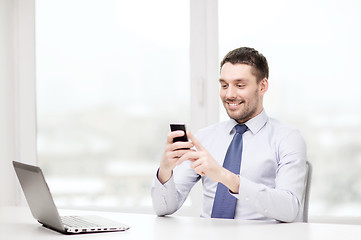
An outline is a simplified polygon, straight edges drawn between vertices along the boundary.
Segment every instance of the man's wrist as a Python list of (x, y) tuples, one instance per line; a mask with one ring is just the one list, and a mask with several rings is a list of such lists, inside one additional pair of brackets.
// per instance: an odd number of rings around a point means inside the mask
[(222, 183), (233, 193), (238, 194), (239, 192), (240, 180), (239, 175), (236, 174), (226, 169), (224, 170), (226, 170), (224, 174), (224, 179)]
[(173, 170), (168, 170), (165, 168), (160, 167), (158, 170), (157, 175), (158, 180), (163, 184), (164, 184), (169, 181), (169, 180), (172, 176), (173, 172)]

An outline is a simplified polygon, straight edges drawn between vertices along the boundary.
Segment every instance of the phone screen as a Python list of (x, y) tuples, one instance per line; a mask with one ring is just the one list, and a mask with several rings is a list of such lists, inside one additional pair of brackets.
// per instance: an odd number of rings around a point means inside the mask
[(181, 141), (185, 142), (188, 141), (188, 136), (187, 138), (185, 124), (170, 124), (170, 127), (171, 131), (175, 131), (180, 130), (184, 131), (185, 135), (180, 137), (177, 137), (173, 139), (173, 142)]

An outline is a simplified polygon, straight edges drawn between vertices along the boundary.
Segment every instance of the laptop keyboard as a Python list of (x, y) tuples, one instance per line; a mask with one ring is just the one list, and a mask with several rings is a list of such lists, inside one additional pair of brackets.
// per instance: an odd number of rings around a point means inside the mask
[(74, 229), (74, 230), (70, 232), (77, 232), (82, 231), (80, 232), (97, 231), (123, 231), (129, 229), (129, 226), (113, 221), (109, 219), (103, 218), (99, 216), (94, 216), (90, 215), (88, 216), (61, 216), (61, 219), (63, 224), (65, 228), (70, 229)]
[(66, 227), (81, 228), (88, 228), (97, 227), (101, 227), (104, 226), (98, 223), (94, 223), (93, 220), (91, 222), (83, 217), (77, 216), (62, 216), (61, 219), (63, 223)]

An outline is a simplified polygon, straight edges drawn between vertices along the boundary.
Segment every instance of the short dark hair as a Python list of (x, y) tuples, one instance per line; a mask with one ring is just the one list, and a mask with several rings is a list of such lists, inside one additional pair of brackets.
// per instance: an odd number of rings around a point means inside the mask
[(220, 67), (221, 68), (225, 63), (229, 62), (232, 64), (246, 64), (252, 66), (254, 70), (252, 73), (256, 76), (258, 82), (262, 80), (264, 78), (268, 78), (269, 74), (269, 69), (268, 64), (266, 59), (263, 55), (253, 48), (245, 47), (241, 47), (231, 51), (227, 54), (225, 56), (221, 62)]

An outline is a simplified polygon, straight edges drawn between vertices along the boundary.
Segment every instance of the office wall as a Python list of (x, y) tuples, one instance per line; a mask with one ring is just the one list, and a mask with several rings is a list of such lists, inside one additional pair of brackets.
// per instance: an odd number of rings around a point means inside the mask
[(13, 38), (14, 34), (13, 29), (14, 24), (13, 17), (14, 1), (10, 0), (1, 0), (0, 3), (0, 193), (0, 206), (7, 205), (11, 205), (15, 203), (15, 183), (14, 174), (11, 165), (11, 161), (14, 157), (15, 153), (15, 137), (14, 124), (15, 120), (14, 115), (14, 70)]

